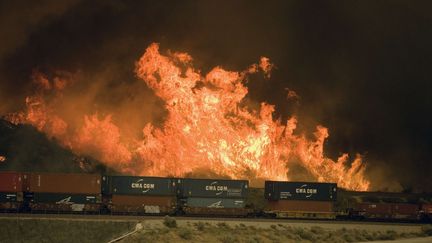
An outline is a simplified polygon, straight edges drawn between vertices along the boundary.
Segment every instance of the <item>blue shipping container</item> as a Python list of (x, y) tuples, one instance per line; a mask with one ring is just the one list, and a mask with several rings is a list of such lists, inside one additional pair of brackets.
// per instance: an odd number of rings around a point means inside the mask
[(176, 189), (177, 187), (176, 180), (172, 178), (151, 177), (131, 176), (106, 176), (106, 175), (102, 177), (102, 193), (109, 195), (115, 194), (120, 195), (139, 195), (162, 196), (169, 196), (176, 195)]

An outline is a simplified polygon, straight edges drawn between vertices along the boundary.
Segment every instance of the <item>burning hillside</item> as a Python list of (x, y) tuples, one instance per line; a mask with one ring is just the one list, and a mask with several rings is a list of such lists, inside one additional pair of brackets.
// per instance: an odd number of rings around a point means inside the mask
[(153, 176), (181, 176), (205, 169), (220, 176), (235, 178), (289, 180), (288, 173), (294, 163), (300, 164), (319, 182), (336, 182), (342, 187), (358, 190), (367, 190), (370, 184), (364, 175), (365, 167), (359, 155), (351, 162), (345, 153), (335, 161), (324, 155), (324, 141), (329, 135), (327, 128), (317, 125), (313, 140), (296, 131), (297, 121), (295, 115), (286, 121), (273, 118), (274, 106), (263, 102), (258, 110), (246, 106), (245, 97), (248, 92), (245, 82), (249, 76), (261, 71), (267, 79), (273, 66), (268, 58), (262, 57), (258, 64), (253, 64), (244, 71), (228, 71), (217, 66), (205, 75), (192, 67), (192, 57), (186, 53), (170, 52), (166, 55), (160, 55), (158, 44), (151, 44), (136, 64), (136, 75), (145, 82), (164, 103), (167, 115), (162, 125), (149, 123), (142, 130), (142, 135), (136, 138), (125, 133), (119, 128), (126, 125), (116, 123), (114, 110), (111, 114), (87, 113), (82, 112), (78, 118), (74, 115), (73, 120), (79, 119), (80, 123), (73, 123), (71, 118), (64, 115), (66, 109), (77, 109), (72, 106), (60, 106), (67, 95), (68, 89), (74, 85), (73, 76), (62, 74), (50, 78), (44, 74), (36, 72), (33, 77), (37, 88), (35, 94), (26, 98), (26, 110), (7, 116), (11, 122), (30, 124), (78, 154), (91, 155), (102, 161), (107, 165), (126, 173)]
[[(76, 155), (68, 149), (61, 146), (54, 140), (48, 138), (34, 127), (26, 124), (22, 125), (15, 125), (5, 120), (0, 118), (0, 171), (8, 170), (19, 171), (33, 171), (56, 172), (83, 172), (96, 173), (107, 172), (107, 168), (99, 162), (89, 157)], [(114, 171), (109, 172), (114, 173)]]

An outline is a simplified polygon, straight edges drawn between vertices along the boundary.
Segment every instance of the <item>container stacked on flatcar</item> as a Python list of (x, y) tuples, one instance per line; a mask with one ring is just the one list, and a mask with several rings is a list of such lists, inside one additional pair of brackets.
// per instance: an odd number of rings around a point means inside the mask
[(175, 179), (171, 178), (152, 177), (130, 176), (105, 176), (102, 177), (102, 191), (104, 199), (104, 203), (107, 205), (109, 211), (113, 213), (155, 214), (170, 214), (175, 212), (177, 203), (177, 184)]
[(267, 214), (282, 218), (321, 218), (332, 219), (336, 217), (336, 213), (334, 211), (334, 202), (337, 197), (337, 185), (333, 183), (321, 183), (299, 182), (273, 181), (265, 181), (264, 197), (268, 200), (266, 211)]
[(22, 193), (24, 185), (23, 183), (25, 174), (16, 172), (0, 172), (0, 211), (15, 211), (19, 209), (23, 201), (23, 193)]
[(182, 209), (186, 214), (197, 215), (214, 215), (237, 216), (246, 216), (249, 212), (245, 205), (246, 197), (248, 193), (249, 183), (245, 180), (229, 180), (207, 179), (178, 179), (179, 183), (179, 191), (180, 205)]
[(101, 176), (97, 174), (52, 173), (28, 173), (27, 175), (25, 195), (25, 200), (32, 211), (57, 212), (100, 212), (101, 194), (100, 188), (101, 184)]

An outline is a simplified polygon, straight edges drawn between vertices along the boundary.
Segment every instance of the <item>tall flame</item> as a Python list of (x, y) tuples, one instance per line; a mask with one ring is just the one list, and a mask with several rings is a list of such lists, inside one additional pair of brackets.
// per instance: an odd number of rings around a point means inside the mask
[[(162, 127), (158, 128), (148, 123), (143, 129), (143, 138), (138, 140), (123, 138), (121, 132), (109, 115), (101, 118), (96, 114), (84, 115), (83, 125), (71, 132), (67, 124), (57, 113), (51, 104), (62, 97), (59, 95), (48, 102), (41, 92), (27, 98), (27, 111), (11, 116), (10, 120), (31, 124), (51, 137), (55, 137), (64, 145), (81, 154), (90, 154), (111, 166), (129, 173), (144, 175), (165, 176), (169, 175), (182, 176), (202, 169), (233, 178), (288, 180), (288, 172), (294, 160), (302, 165), (319, 182), (336, 182), (343, 187), (356, 190), (367, 190), (370, 182), (364, 177), (365, 167), (359, 155), (351, 164), (346, 153), (334, 161), (324, 156), (323, 143), (329, 135), (327, 128), (318, 125), (314, 134), (315, 138), (311, 140), (304, 135), (296, 135), (297, 118), (293, 116), (284, 123), (273, 118), (274, 106), (262, 102), (259, 110), (253, 110), (242, 103), (249, 89), (243, 84), (249, 74), (262, 70), (268, 78), (273, 67), (268, 58), (262, 56), (259, 64), (255, 64), (241, 72), (227, 71), (217, 66), (204, 76), (192, 66), (192, 57), (186, 53), (170, 53), (166, 56), (160, 54), (158, 44), (151, 44), (136, 64), (136, 73), (164, 102), (165, 107), (168, 112)], [(42, 90), (54, 90), (60, 94), (67, 86), (69, 82), (58, 80), (50, 81), (40, 74), (35, 78)], [(290, 91), (291, 97), (298, 96), (294, 91)]]

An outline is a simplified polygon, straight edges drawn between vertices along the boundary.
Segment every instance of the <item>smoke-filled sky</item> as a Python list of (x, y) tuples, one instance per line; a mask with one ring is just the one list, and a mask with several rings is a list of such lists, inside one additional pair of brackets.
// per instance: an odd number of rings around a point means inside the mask
[[(432, 4), (428, 1), (187, 1), (82, 1), (76, 0), (54, 1), (0, 1), (0, 116), (23, 108), (25, 99), (32, 91), (31, 75), (36, 70), (49, 74), (59, 70), (71, 73), (84, 82), (76, 88), (86, 101), (78, 102), (77, 109), (102, 112), (116, 110), (117, 121), (126, 121), (129, 127), (143, 128), (146, 122), (163, 122), (165, 114), (162, 103), (144, 83), (137, 84), (137, 78), (134, 73), (135, 63), (150, 43), (159, 42), (162, 50), (185, 51), (194, 56), (194, 64), (205, 73), (218, 64), (227, 70), (242, 70), (263, 56), (269, 57), (276, 67), (270, 79), (251, 79), (248, 83), (249, 90), (248, 99), (259, 102), (263, 101), (276, 105), (276, 116), (285, 119), (295, 113), (299, 120), (300, 128), (311, 133), (318, 123), (329, 128), (330, 136), (325, 145), (327, 156), (335, 158), (345, 151), (354, 157), (357, 152), (364, 156), (370, 179), (376, 184), (397, 181), (406, 189), (413, 188), (424, 190), (431, 188), (432, 157), (432, 66)], [(287, 100), (287, 89), (295, 91), (300, 97), (297, 101)]]

